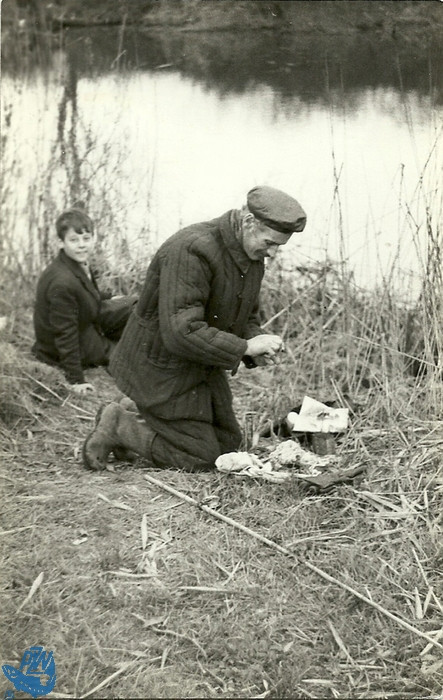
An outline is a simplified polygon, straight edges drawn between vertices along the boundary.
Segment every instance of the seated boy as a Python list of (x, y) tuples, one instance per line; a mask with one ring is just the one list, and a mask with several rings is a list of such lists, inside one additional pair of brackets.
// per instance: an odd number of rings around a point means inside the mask
[(83, 368), (108, 364), (111, 351), (122, 332), (137, 297), (115, 297), (110, 299), (111, 294), (101, 294), (89, 266), (89, 257), (94, 244), (93, 222), (81, 208), (71, 208), (60, 215), (56, 222), (56, 230), (60, 243), (60, 253), (43, 272), (38, 282), (34, 312), (34, 326), (36, 341), (32, 350), (38, 359), (49, 364), (60, 366), (75, 393), (84, 394), (94, 390), (93, 384), (85, 382)]

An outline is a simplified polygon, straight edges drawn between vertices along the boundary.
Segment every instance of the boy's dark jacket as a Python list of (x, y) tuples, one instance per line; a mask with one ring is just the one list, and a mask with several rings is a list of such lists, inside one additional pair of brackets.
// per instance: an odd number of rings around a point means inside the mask
[(83, 367), (107, 363), (110, 343), (101, 333), (98, 322), (101, 300), (107, 296), (101, 294), (94, 279), (89, 279), (80, 264), (69, 258), (62, 250), (43, 272), (38, 282), (34, 315), (34, 326), (36, 341), (32, 349), (37, 358), (47, 363), (60, 365), (70, 383), (84, 383)]

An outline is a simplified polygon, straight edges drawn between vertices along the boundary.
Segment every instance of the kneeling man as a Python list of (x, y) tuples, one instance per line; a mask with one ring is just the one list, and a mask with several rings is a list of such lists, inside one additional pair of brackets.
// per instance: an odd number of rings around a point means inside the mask
[(248, 193), (246, 203), (241, 210), (231, 210), (216, 219), (184, 228), (172, 236), (159, 248), (148, 269), (144, 288), (111, 359), (110, 370), (118, 386), (136, 405), (137, 411), (127, 409), (128, 402), (111, 403), (102, 410), (94, 431), (87, 437), (83, 449), (84, 466), (95, 470), (104, 469), (110, 451), (122, 457), (126, 449), (146, 458), (157, 467), (174, 467), (191, 471), (212, 468), (218, 455), (238, 449), (241, 441), (241, 432), (233, 411), (232, 397), (225, 370), (235, 371), (243, 360), (248, 367), (272, 363), (282, 344), (280, 336), (264, 333), (259, 326), (259, 295), (266, 257), (274, 257), (279, 247), (287, 242), (293, 233), (304, 231), (306, 215), (299, 203), (286, 193), (267, 186), (257, 186)]

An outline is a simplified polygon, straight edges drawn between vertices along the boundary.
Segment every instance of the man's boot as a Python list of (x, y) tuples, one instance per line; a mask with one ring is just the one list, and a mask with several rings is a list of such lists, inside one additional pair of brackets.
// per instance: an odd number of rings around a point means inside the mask
[(94, 470), (105, 470), (108, 457), (111, 451), (124, 454), (130, 451), (151, 460), (151, 447), (155, 434), (137, 414), (132, 411), (127, 411), (120, 405), (114, 402), (101, 409), (95, 428), (89, 435), (84, 442), (82, 453), (85, 467)]
[[(119, 446), (115, 446), (112, 451), (117, 461), (134, 462), (137, 458), (137, 453), (124, 447)], [(125, 395), (119, 402), (120, 407), (126, 410), (131, 412), (138, 413), (137, 407), (134, 401)]]
[[(134, 462), (138, 455), (134, 452), (119, 445), (114, 445), (111, 449), (111, 451), (114, 455), (117, 461)], [(118, 402), (120, 407), (132, 412), (137, 412), (136, 404), (128, 397), (124, 397)], [(95, 419), (95, 430), (100, 422), (103, 412), (106, 406), (102, 405), (97, 412)]]

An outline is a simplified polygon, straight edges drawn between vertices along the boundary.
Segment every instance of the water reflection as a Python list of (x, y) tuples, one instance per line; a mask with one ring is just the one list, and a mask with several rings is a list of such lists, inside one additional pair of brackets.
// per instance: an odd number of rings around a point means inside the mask
[[(415, 244), (406, 210), (406, 203), (416, 212), (421, 209), (419, 221), (423, 224), (422, 199), (417, 187), (436, 135), (430, 123), (422, 123), (418, 117), (423, 103), (412, 94), (408, 95), (408, 110), (413, 126), (412, 134), (406, 123), (399, 125), (398, 115), (404, 108), (401, 97), (392, 91), (368, 90), (360, 94), (357, 109), (351, 113), (305, 104), (295, 97), (291, 110), (278, 111), (274, 90), (261, 86), (240, 95), (225, 96), (221, 101), (217, 93), (176, 75), (139, 74), (126, 77), (124, 84), (104, 76), (98, 81), (80, 81), (79, 92), (81, 101), (89, 106), (88, 117), (93, 133), (101, 132), (101, 137), (125, 142), (131, 156), (126, 165), (125, 174), (129, 189), (136, 182), (141, 197), (133, 211), (134, 223), (146, 214), (144, 202), (150, 197), (149, 226), (159, 241), (174, 231), (178, 225), (211, 217), (241, 203), (246, 190), (259, 182), (267, 182), (295, 194), (307, 209), (309, 224), (299, 243), (298, 257), (317, 259), (326, 248), (333, 257), (337, 256), (340, 243), (344, 244), (360, 282), (369, 283), (382, 263), (386, 271), (401, 246), (401, 265), (408, 270), (415, 260)], [(108, 118), (122, 97), (125, 106), (116, 120)], [(394, 106), (393, 113), (379, 108), (380, 101)], [(295, 254), (296, 240), (287, 247)], [(338, 198), (334, 199), (334, 189), (338, 181)], [(149, 192), (140, 185), (150, 183)], [(337, 221), (340, 208), (343, 222)]]
[(96, 28), (80, 31), (71, 30), (66, 41), (70, 62), (75, 64), (80, 74), (94, 72), (104, 74), (116, 68), (131, 70), (171, 67), (181, 74), (223, 94), (242, 92), (258, 85), (268, 85), (282, 98), (302, 95), (305, 101), (330, 101), (330, 90), (339, 89), (343, 100), (360, 88), (390, 87), (400, 90), (414, 90), (421, 94), (432, 97), (433, 102), (443, 103), (442, 85), (437, 79), (442, 57), (441, 46), (394, 39), (390, 33), (381, 35), (353, 33), (340, 36), (311, 32), (242, 31), (206, 32), (184, 32), (171, 30), (166, 32), (143, 31), (132, 26), (124, 30)]
[[(400, 273), (417, 273), (422, 265), (420, 248), (425, 244), (425, 205), (437, 218), (439, 205), (433, 193), (441, 180), (439, 165), (441, 110), (436, 110), (433, 91), (423, 90), (423, 63), (406, 64), (406, 82), (418, 88), (399, 91), (396, 87), (399, 74), (387, 61), (381, 46), (375, 56), (370, 45), (359, 45), (357, 62), (354, 46), (333, 46), (329, 38), (320, 47), (288, 37), (279, 44), (266, 40), (267, 34), (249, 36), (246, 48), (237, 34), (233, 43), (229, 35), (147, 35), (130, 31), (123, 37), (109, 31), (72, 35), (57, 67), (37, 73), (16, 92), (12, 78), (4, 76), (4, 91), (14, 102), (10, 141), (21, 144), (14, 156), (22, 165), (17, 196), (24, 211), (27, 182), (43, 168), (60, 133), (60, 101), (65, 95), (65, 149), (69, 150), (74, 109), (78, 118), (75, 147), (85, 156), (79, 183), (87, 189), (102, 229), (127, 238), (132, 256), (147, 256), (146, 231), (155, 246), (184, 224), (210, 218), (242, 203), (246, 191), (257, 183), (270, 183), (297, 196), (309, 214), (305, 233), (294, 238), (285, 251), (285, 260), (301, 262), (345, 255), (361, 285), (370, 285), (388, 273), (397, 258)], [(61, 176), (55, 179), (55, 200), (64, 205), (63, 193), (73, 183)], [(17, 219), (17, 235), (24, 221)], [(328, 47), (334, 50), (325, 62)], [(106, 217), (112, 207), (112, 220)]]

